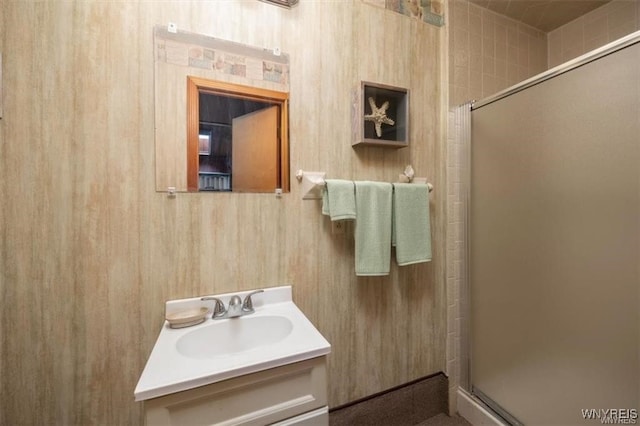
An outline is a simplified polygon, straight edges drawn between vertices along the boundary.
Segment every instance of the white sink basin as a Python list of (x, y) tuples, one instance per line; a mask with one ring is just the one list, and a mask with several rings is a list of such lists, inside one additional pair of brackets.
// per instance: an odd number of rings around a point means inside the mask
[(209, 321), (209, 325), (190, 331), (179, 338), (176, 343), (176, 348), (179, 353), (190, 358), (200, 359), (224, 357), (235, 355), (242, 352), (258, 349), (264, 346), (278, 343), (288, 336), (293, 328), (293, 324), (286, 316), (249, 316), (228, 319)]
[[(264, 289), (264, 292), (253, 296), (254, 313), (242, 317), (218, 320), (210, 319), (214, 301), (205, 302), (209, 310), (206, 321), (200, 324), (184, 328), (170, 328), (169, 323), (165, 321), (134, 392), (136, 402), (187, 390), (232, 378), (325, 355), (330, 352), (330, 345), (292, 301), (291, 285)], [(204, 305), (200, 297), (170, 301), (166, 303), (165, 317), (187, 310), (199, 309)], [(227, 307), (233, 293), (214, 295), (220, 298)], [(243, 298), (252, 291), (234, 293)]]

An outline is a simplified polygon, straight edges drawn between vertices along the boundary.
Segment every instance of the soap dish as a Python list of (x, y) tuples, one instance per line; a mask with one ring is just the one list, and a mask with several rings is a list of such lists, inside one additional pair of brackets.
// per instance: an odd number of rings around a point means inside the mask
[(166, 320), (168, 321), (171, 328), (180, 328), (187, 327), (199, 324), (205, 321), (205, 318), (209, 308), (203, 307), (199, 308), (193, 309), (177, 312), (166, 316)]

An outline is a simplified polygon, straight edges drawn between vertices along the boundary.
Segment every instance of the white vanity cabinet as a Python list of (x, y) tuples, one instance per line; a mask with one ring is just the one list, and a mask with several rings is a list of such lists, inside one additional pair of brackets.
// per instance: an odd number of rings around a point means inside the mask
[(234, 378), (188, 390), (151, 399), (145, 401), (146, 422), (147, 426), (192, 425), (311, 425), (315, 426), (328, 425), (326, 356), (322, 356)]
[(147, 426), (226, 425), (242, 425), (317, 426), (328, 425), (326, 356), (332, 351), (330, 344), (292, 301), (291, 286), (266, 288), (257, 295), (255, 290), (168, 301), (166, 305), (166, 317), (181, 312), (202, 311), (203, 306), (209, 309), (209, 319), (214, 309), (213, 303), (230, 306), (232, 300), (243, 299), (253, 295), (253, 312), (236, 317), (209, 320), (189, 327), (171, 328), (167, 320), (163, 325), (134, 392), (135, 401), (144, 402)]

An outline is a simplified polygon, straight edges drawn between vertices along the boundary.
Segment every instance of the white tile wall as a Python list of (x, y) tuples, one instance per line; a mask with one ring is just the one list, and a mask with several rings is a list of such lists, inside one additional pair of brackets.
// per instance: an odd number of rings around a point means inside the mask
[(603, 45), (616, 40), (633, 32), (640, 30), (640, 2), (636, 0), (615, 0), (559, 28), (548, 33), (548, 63), (550, 68), (568, 61)]
[(450, 106), (456, 106), (473, 99), (480, 100), (543, 71), (547, 69), (547, 41), (545, 33), (523, 24), (470, 3), (466, 0), (452, 0), (449, 6), (450, 39), (449, 44), (449, 90)]
[(463, 146), (458, 136), (461, 124), (457, 122), (455, 113), (452, 109), (448, 114), (447, 169), (447, 280), (447, 372), (449, 379), (449, 407), (451, 415), (457, 411), (456, 400), (457, 391), (460, 379), (461, 339), (461, 294), (460, 290), (463, 278), (463, 251), (465, 234), (464, 229), (464, 187), (462, 183), (462, 176), (464, 171), (462, 161), (462, 152)]

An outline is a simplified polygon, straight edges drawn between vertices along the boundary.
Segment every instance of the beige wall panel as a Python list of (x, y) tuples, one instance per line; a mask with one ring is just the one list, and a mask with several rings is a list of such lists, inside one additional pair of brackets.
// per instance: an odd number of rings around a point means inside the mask
[[(444, 369), (445, 333), (443, 269), (443, 182), (439, 124), (438, 55), (441, 30), (374, 6), (353, 2), (309, 1), (287, 10), (256, 1), (218, 2), (37, 2), (5, 1), (0, 6), (4, 91), (4, 115), (0, 123), (0, 217), (3, 236), (0, 248), (1, 345), (0, 350), (0, 424), (141, 424), (142, 404), (133, 402), (133, 390), (162, 324), (164, 300), (292, 283), (296, 303), (332, 344), (333, 353), (328, 357), (330, 406), (336, 406)], [(269, 194), (179, 194), (175, 199), (155, 191), (153, 26), (172, 21), (182, 29), (266, 48), (278, 46), (291, 56), (291, 169), (325, 170), (328, 177), (393, 181), (408, 163), (436, 186), (431, 200), (434, 262), (391, 270), (389, 278), (357, 278), (354, 274), (353, 234), (332, 235), (329, 220), (321, 215), (319, 201), (303, 201), (295, 178), (290, 192), (279, 199)], [(409, 149), (351, 148), (351, 92), (365, 79), (411, 89), (411, 137)]]
[(187, 113), (186, 98), (187, 76), (191, 75), (190, 68), (162, 63), (155, 63), (155, 86), (155, 155), (156, 191), (167, 191), (167, 187), (175, 187), (177, 191), (187, 191)]

